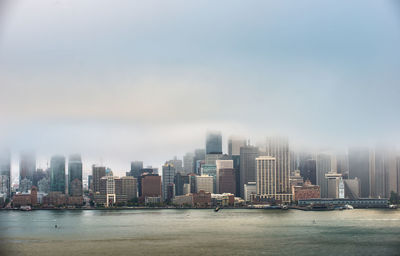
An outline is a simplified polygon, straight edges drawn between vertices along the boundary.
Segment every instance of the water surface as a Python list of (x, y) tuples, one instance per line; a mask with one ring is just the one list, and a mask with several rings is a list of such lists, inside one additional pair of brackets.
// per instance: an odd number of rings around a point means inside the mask
[(306, 212), (294, 210), (283, 211), (273, 210), (223, 209), (216, 213), (212, 210), (92, 210), (34, 211), (30, 212), (10, 211), (0, 211), (0, 255), (11, 255), (171, 255), (400, 255), (400, 210), (375, 210), (371, 209), (321, 212)]

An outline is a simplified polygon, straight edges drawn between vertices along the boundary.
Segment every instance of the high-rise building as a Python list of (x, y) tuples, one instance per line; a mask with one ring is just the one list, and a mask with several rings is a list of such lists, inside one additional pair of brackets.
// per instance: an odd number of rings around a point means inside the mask
[(371, 177), (374, 176), (374, 156), (372, 155), (370, 156), (370, 150), (367, 148), (350, 148), (348, 151), (349, 178), (352, 179), (358, 178), (360, 182), (361, 190), (361, 198), (367, 198), (371, 195), (376, 196), (375, 192), (370, 190), (370, 189), (374, 190), (373, 186), (371, 186)]
[(130, 176), (134, 176), (132, 177), (137, 178), (142, 174), (141, 171), (143, 168), (143, 162), (141, 161), (132, 161), (131, 164)]
[(400, 157), (399, 155), (396, 159), (396, 163), (397, 177), (397, 193), (400, 194)]
[(83, 195), (83, 191), (82, 174), (82, 163), (81, 156), (77, 154), (70, 156), (68, 162), (68, 191), (70, 196), (81, 196)]
[(121, 185), (121, 193), (122, 195), (126, 195), (128, 201), (133, 199), (136, 198), (137, 198), (137, 179), (131, 176), (125, 176), (127, 177), (123, 177), (120, 179), (122, 184)]
[(343, 179), (345, 194), (345, 198), (353, 199), (357, 199), (360, 198), (361, 190), (360, 183), (358, 178), (354, 178), (356, 179)]
[(50, 191), (55, 192), (60, 192), (64, 194), (66, 190), (66, 186), (65, 165), (65, 157), (63, 156), (54, 156), (51, 158), (50, 167)]
[(219, 194), (228, 193), (235, 195), (236, 191), (235, 173), (235, 169), (233, 168), (222, 168), (217, 170), (217, 182), (218, 192)]
[(167, 164), (171, 164), (174, 168), (176, 173), (183, 173), (183, 164), (182, 160), (178, 159), (176, 156), (171, 160), (167, 161)]
[(24, 184), (28, 183), (33, 184), (33, 177), (34, 173), (36, 170), (36, 159), (35, 154), (30, 152), (31, 153), (23, 152), (25, 153), (21, 153), (20, 158), (19, 166), (20, 174), (20, 180), (19, 178), (20, 184), (20, 191), (23, 192), (27, 192), (30, 188), (31, 187), (27, 187), (21, 186), (21, 182), (25, 179), (28, 180), (23, 182)]
[(205, 192), (214, 193), (214, 185), (213, 187), (214, 182), (214, 178), (211, 176), (206, 175), (203, 175), (199, 176), (195, 176), (196, 182), (196, 189), (197, 189), (196, 193), (198, 193), (202, 190)]
[(193, 173), (194, 169), (194, 154), (190, 152), (187, 152), (183, 158), (183, 165), (184, 173), (186, 174)]
[(174, 184), (174, 180), (176, 171), (174, 166), (172, 164), (168, 163), (167, 163), (163, 165), (162, 170), (162, 176), (163, 196), (163, 200), (167, 200), (172, 198), (168, 198), (168, 187), (170, 184)]
[(206, 137), (206, 154), (222, 154), (222, 136), (221, 132), (217, 131), (208, 131)]
[(228, 154), (231, 156), (240, 156), (240, 148), (246, 146), (246, 140), (244, 137), (238, 136), (230, 136), (228, 140)]
[(161, 197), (162, 193), (162, 187), (161, 176), (160, 176), (156, 174), (144, 174), (142, 178), (141, 183), (142, 193), (141, 193), (143, 198), (150, 197)]
[(374, 183), (374, 187), (375, 197), (379, 197), (390, 198), (390, 191), (397, 191), (397, 177), (396, 158), (394, 154), (395, 149), (386, 147), (380, 146), (375, 148), (374, 155), (374, 163), (375, 161), (374, 170), (374, 175), (372, 174)]
[[(227, 189), (226, 187), (227, 185), (228, 177), (231, 178), (229, 175), (232, 171), (234, 176), (233, 163), (233, 160), (217, 160), (216, 163), (216, 193), (224, 193), (226, 192), (221, 192), (221, 190), (219, 186), (221, 184), (224, 184), (225, 188), (223, 190)], [(221, 183), (220, 178), (222, 178), (224, 176), (221, 174), (221, 170), (225, 170), (226, 169), (227, 170), (222, 173), (228, 176), (224, 177), (224, 182), (222, 183)], [(236, 190), (235, 185), (236, 184), (231, 184), (231, 187), (228, 188), (234, 187)], [(231, 193), (235, 194), (236, 191), (229, 191), (229, 193)], [(235, 181), (234, 177), (232, 179), (233, 183)]]
[(93, 185), (93, 193), (99, 193), (100, 191), (100, 179), (105, 176), (106, 176), (106, 168), (102, 166), (100, 166), (92, 165), (92, 169)]
[(250, 182), (256, 182), (256, 163), (255, 159), (259, 156), (259, 151), (258, 147), (256, 147), (248, 145), (249, 146), (241, 147), (240, 150), (240, 195), (243, 199), (244, 197), (244, 184), (248, 184)]
[(8, 198), (11, 198), (11, 155), (9, 151), (4, 151), (0, 153), (0, 178), (2, 182), (1, 181), (0, 188), (0, 194), (6, 194)]
[(195, 174), (200, 174), (200, 165), (198, 163), (202, 162), (200, 161), (205, 161), (205, 149), (196, 149), (194, 153), (194, 157), (193, 162), (194, 166), (193, 169)]
[(276, 160), (277, 186), (276, 190), (278, 194), (291, 194), (290, 181), (289, 182), (290, 174), (290, 165), (289, 144), (288, 139), (283, 137), (268, 137), (266, 141), (266, 156), (270, 156), (275, 157)]
[(328, 187), (327, 181), (328, 181), (325, 177), (326, 174), (331, 173), (336, 173), (336, 170), (332, 170), (332, 156), (329, 154), (318, 153), (316, 159), (316, 170), (317, 176), (316, 174), (317, 179), (317, 183), (320, 187), (321, 194), (321, 198), (327, 198), (328, 196)]
[(175, 185), (175, 192), (177, 196), (186, 194), (184, 192), (184, 188), (185, 184), (189, 184), (189, 176), (181, 174), (182, 173), (177, 173), (176, 172), (174, 181)]
[(312, 159), (308, 159), (306, 160), (302, 160), (300, 163), (300, 174), (303, 178), (304, 181), (309, 180), (313, 186), (317, 184), (316, 175), (316, 160)]
[[(257, 195), (261, 200), (274, 201), (280, 201), (286, 203), (290, 202), (292, 198), (292, 194), (290, 190), (289, 194), (286, 190), (286, 186), (282, 186), (280, 178), (284, 175), (280, 175), (278, 169), (277, 158), (272, 156), (260, 156), (256, 158), (257, 182), (256, 180), (257, 188)], [(267, 151), (271, 154), (274, 154), (274, 145), (270, 145), (271, 150)], [(289, 177), (287, 177), (288, 181), (289, 183)], [(277, 151), (280, 152), (279, 148)]]

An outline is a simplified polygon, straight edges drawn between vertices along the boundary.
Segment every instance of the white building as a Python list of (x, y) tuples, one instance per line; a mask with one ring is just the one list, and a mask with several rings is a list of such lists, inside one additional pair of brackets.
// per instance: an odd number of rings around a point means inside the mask
[(214, 178), (211, 176), (206, 175), (202, 175), (200, 176), (196, 176), (196, 183), (197, 191), (196, 189), (197, 194), (200, 190), (204, 190), (206, 192), (214, 193), (213, 188), (213, 184)]

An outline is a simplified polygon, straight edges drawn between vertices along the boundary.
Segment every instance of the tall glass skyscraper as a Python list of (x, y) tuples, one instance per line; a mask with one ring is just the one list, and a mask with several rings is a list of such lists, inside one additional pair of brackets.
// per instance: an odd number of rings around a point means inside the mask
[(206, 154), (222, 154), (222, 136), (221, 132), (217, 131), (209, 131), (208, 133), (207, 131), (206, 142)]
[(63, 156), (54, 156), (51, 158), (50, 167), (50, 191), (54, 192), (56, 191), (60, 192), (65, 193), (65, 157)]
[(68, 166), (68, 192), (70, 196), (82, 196), (83, 193), (82, 188), (82, 163), (81, 156), (77, 154), (76, 155), (72, 155), (69, 157)]
[(30, 153), (21, 153), (20, 158), (19, 168), (20, 174), (19, 184), (20, 184), (19, 190), (22, 191), (26, 191), (30, 189), (33, 183), (33, 179), (34, 173), (36, 170), (36, 158), (34, 153), (28, 152)]

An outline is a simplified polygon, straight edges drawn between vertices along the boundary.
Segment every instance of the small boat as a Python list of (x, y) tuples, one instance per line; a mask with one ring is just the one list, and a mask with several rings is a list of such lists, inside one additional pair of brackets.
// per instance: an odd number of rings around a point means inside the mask
[(392, 205), (389, 205), (389, 209), (397, 209), (398, 207), (398, 206), (394, 204), (390, 204)]
[(31, 206), (21, 206), (20, 209), (22, 211), (31, 211), (32, 210)]
[(216, 212), (218, 212), (220, 209), (220, 207), (218, 206), (213, 210)]
[(348, 210), (352, 210), (355, 208), (351, 205), (347, 204), (344, 206), (344, 209)]

